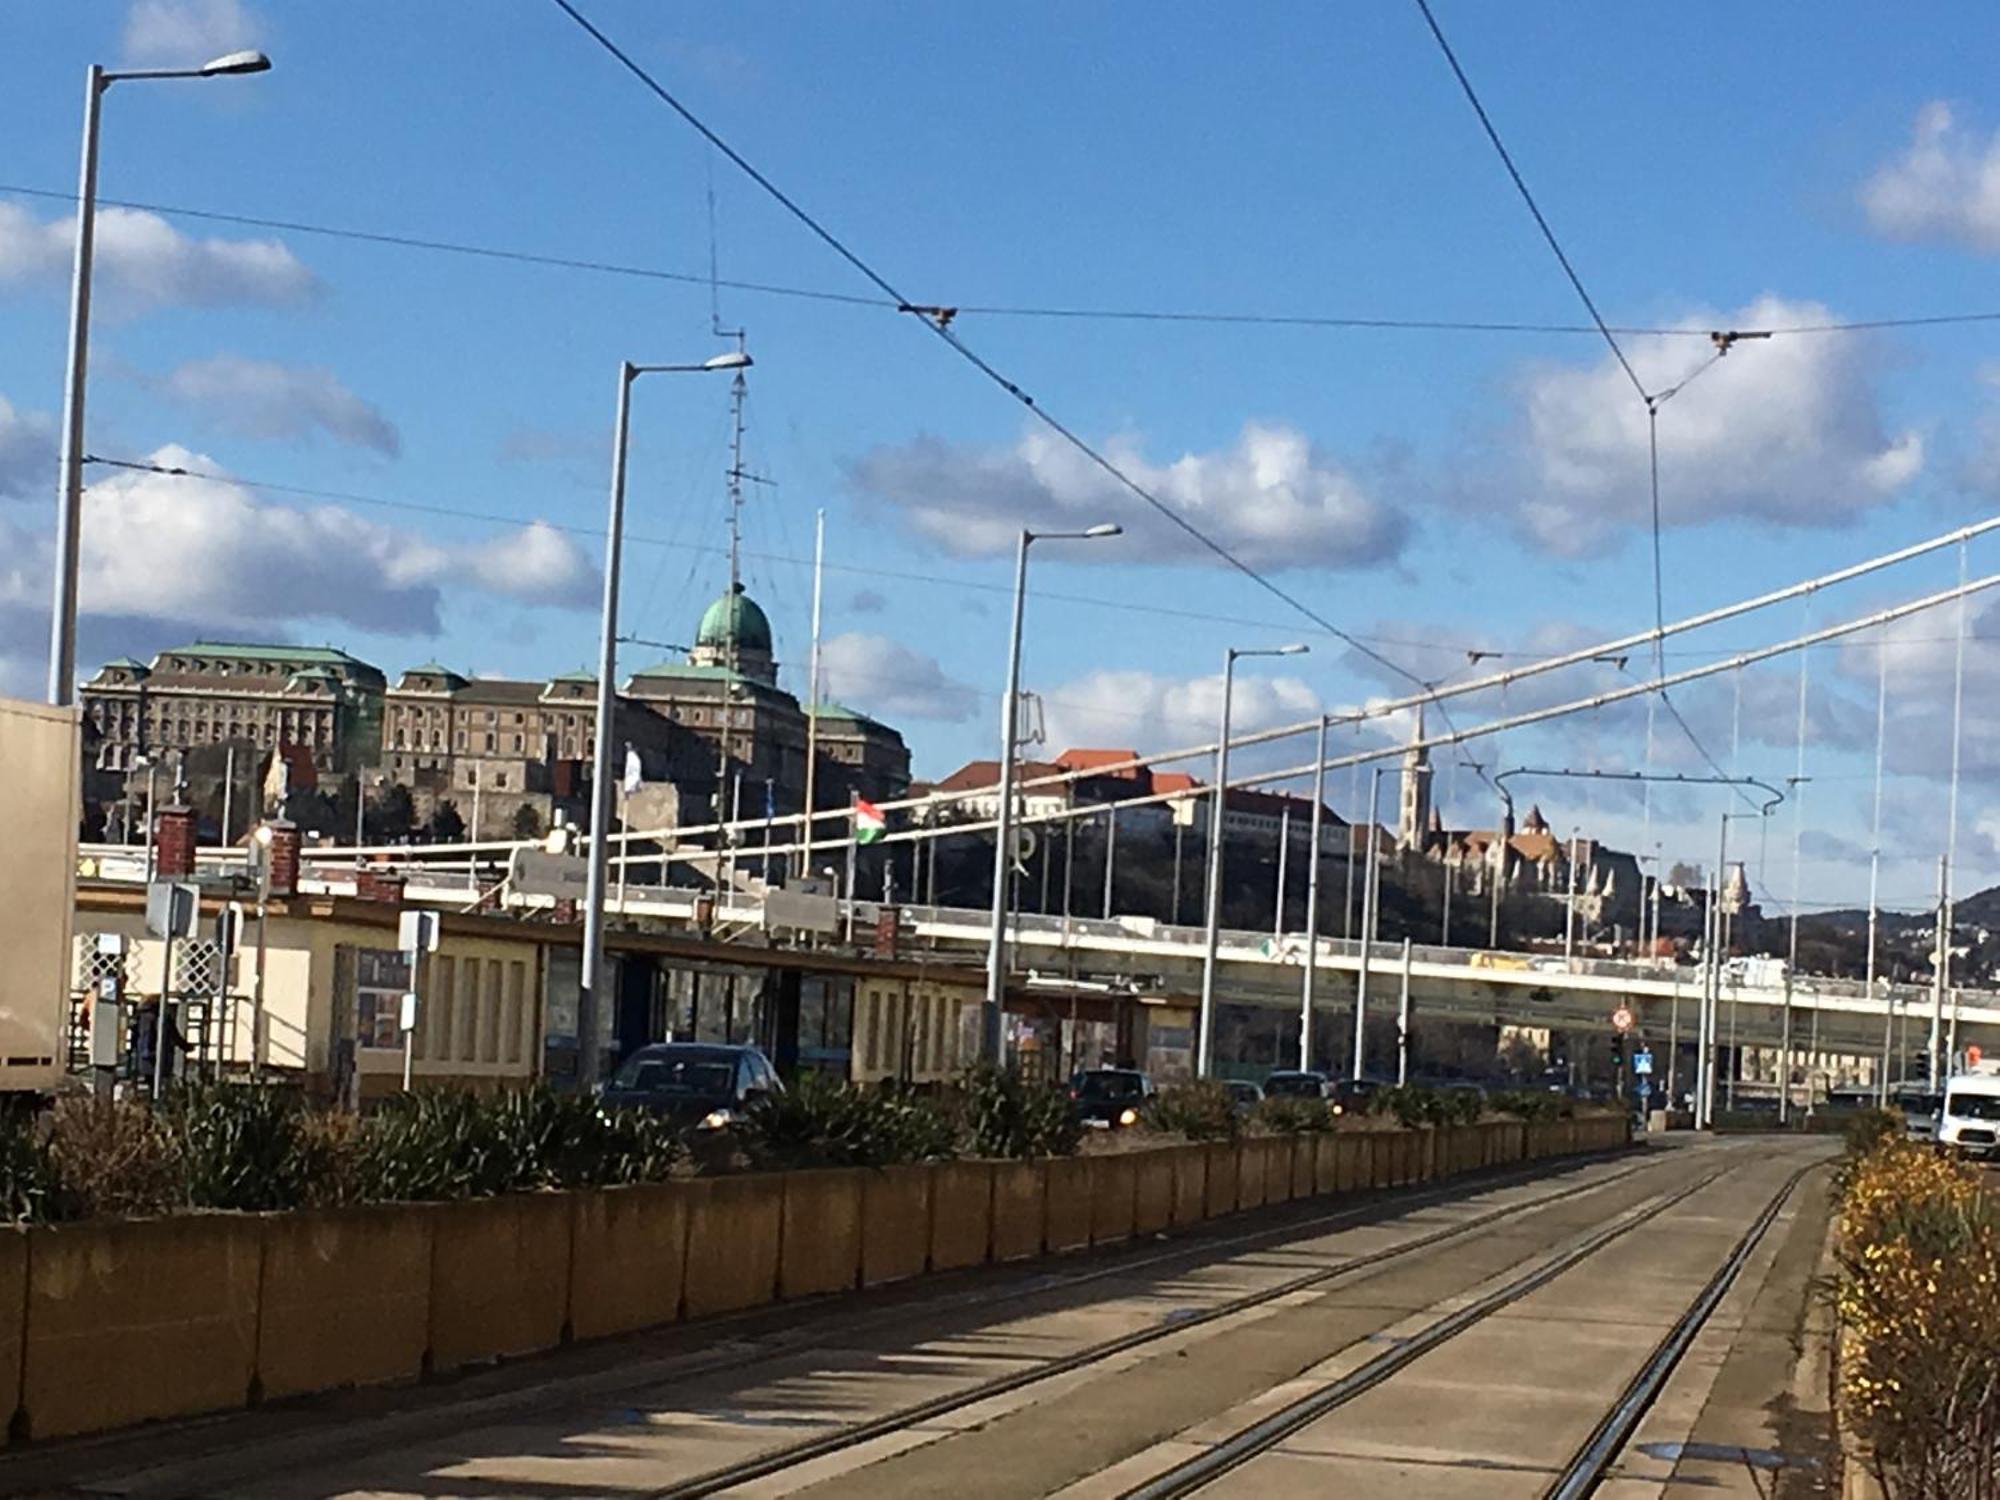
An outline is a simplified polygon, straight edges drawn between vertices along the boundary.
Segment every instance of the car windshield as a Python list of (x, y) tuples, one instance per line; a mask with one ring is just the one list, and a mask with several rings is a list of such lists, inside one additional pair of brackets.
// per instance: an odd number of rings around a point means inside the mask
[(1140, 1097), (1143, 1091), (1142, 1079), (1138, 1074), (1115, 1072), (1098, 1072), (1083, 1075), (1078, 1091), (1082, 1098), (1096, 1100), (1120, 1100)]
[(2000, 1120), (2000, 1094), (1973, 1093), (1958, 1091), (1953, 1091), (1948, 1098), (1945, 1112), (1957, 1118), (1984, 1120)]
[(1294, 1096), (1317, 1097), (1322, 1093), (1321, 1081), (1312, 1075), (1292, 1074), (1288, 1075), (1274, 1075), (1267, 1079), (1264, 1085), (1265, 1096)]
[(671, 1055), (638, 1055), (628, 1058), (611, 1080), (613, 1088), (651, 1093), (671, 1093), (695, 1095), (726, 1095), (732, 1091), (735, 1068), (734, 1062), (711, 1054)]
[(1907, 1115), (1928, 1116), (1938, 1113), (1941, 1101), (1938, 1095), (1910, 1095), (1902, 1097), (1900, 1104)]

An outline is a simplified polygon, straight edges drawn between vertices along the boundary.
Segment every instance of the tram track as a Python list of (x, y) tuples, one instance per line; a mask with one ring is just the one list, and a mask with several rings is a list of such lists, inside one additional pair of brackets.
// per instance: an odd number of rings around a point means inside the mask
[[(1258, 1458), (1271, 1453), (1321, 1419), (1383, 1385), (1428, 1354), (1578, 1268), (1644, 1224), (1717, 1183), (1736, 1168), (1733, 1163), (1648, 1202), (1482, 1296), (1435, 1321), (1342, 1376), (1263, 1417), (1150, 1478), (1120, 1492), (1118, 1500), (1173, 1500), (1201, 1492)], [(1811, 1163), (1794, 1171), (1775, 1192), (1717, 1270), (1679, 1317), (1543, 1494), (1545, 1500), (1584, 1500), (1605, 1480), (1690, 1345), (1715, 1312), (1800, 1181), (1817, 1165)]]
[[(1303, 1293), (1325, 1289), (1341, 1281), (1464, 1238), (1550, 1205), (1605, 1190), (1661, 1163), (1640, 1162), (1582, 1187), (1574, 1185), (1489, 1211), (1460, 1222), (1185, 1313), (1172, 1321), (1146, 1327), (855, 1423), (644, 1492), (646, 1500), (699, 1500), (897, 1435), (965, 1409), (1103, 1363), (1146, 1346)], [(1731, 1168), (1724, 1166), (1670, 1196), (1672, 1201), (1705, 1187)], [(1287, 1227), (1292, 1238), (1343, 1215), (1331, 1215), (1325, 1220)], [(1258, 1240), (1276, 1236), (1277, 1230), (1256, 1234)]]

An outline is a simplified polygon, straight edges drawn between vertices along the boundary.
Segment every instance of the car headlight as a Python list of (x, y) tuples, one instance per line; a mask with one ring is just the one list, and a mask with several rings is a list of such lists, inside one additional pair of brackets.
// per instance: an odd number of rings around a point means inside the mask
[(1135, 1126), (1139, 1117), (1136, 1109), (1128, 1107), (1121, 1112), (1118, 1118), (1118, 1123), (1122, 1126)]
[(736, 1120), (735, 1112), (727, 1108), (719, 1108), (709, 1112), (700, 1122), (700, 1128), (714, 1130), (725, 1128)]
[(1336, 1117), (1344, 1115), (1344, 1105), (1337, 1102), (1331, 1105), (1331, 1113)]

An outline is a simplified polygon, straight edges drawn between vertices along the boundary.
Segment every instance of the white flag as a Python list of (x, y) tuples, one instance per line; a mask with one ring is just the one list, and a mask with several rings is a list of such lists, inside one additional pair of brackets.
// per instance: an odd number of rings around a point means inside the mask
[(641, 761), (636, 749), (627, 745), (622, 790), (628, 795), (639, 789), (643, 780)]

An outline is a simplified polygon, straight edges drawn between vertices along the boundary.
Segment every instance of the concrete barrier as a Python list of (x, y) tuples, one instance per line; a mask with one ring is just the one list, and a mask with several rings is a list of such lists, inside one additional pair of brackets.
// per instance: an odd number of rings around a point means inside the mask
[(685, 1317), (694, 1318), (763, 1305), (775, 1299), (781, 1238), (783, 1177), (776, 1175), (698, 1179), (689, 1183), (687, 1251), (682, 1306)]
[(430, 1364), (434, 1370), (447, 1370), (499, 1357), (553, 1347), (562, 1341), (567, 1324), (574, 1201), (569, 1193), (534, 1193), (432, 1206), (433, 1245), (430, 1284)]
[(1000, 1161), (993, 1167), (992, 1221), (992, 1259), (997, 1262), (1027, 1258), (1042, 1254), (1045, 1233), (1048, 1161)]
[(20, 1406), (23, 1361), (28, 1268), (28, 1236), (24, 1229), (10, 1227), (0, 1232), (0, 1418), (9, 1421)]
[(1312, 1197), (1316, 1191), (1316, 1148), (1325, 1133), (1305, 1133), (1296, 1137), (1293, 1142), (1292, 1177), (1291, 1196), (1295, 1199)]
[(994, 1163), (984, 1161), (958, 1161), (937, 1163), (930, 1168), (931, 1232), (929, 1263), (934, 1272), (984, 1264), (991, 1254)]
[(784, 1176), (777, 1292), (781, 1299), (837, 1292), (853, 1288), (860, 1277), (864, 1180), (868, 1174), (862, 1169), (830, 1169), (789, 1172)]
[(688, 1184), (667, 1182), (611, 1187), (576, 1194), (569, 1299), (571, 1334), (578, 1339), (596, 1338), (669, 1323), (679, 1318), (684, 1289), (688, 1230)]
[(865, 1174), (862, 1207), (861, 1280), (866, 1287), (921, 1275), (926, 1268), (931, 1235), (929, 1186), (931, 1174), (925, 1165), (902, 1165), (868, 1170)]
[(1292, 1196), (1293, 1178), (1293, 1160), (1296, 1149), (1296, 1135), (1274, 1135), (1261, 1142), (1264, 1152), (1263, 1167), (1266, 1205), (1274, 1205), (1289, 1202)]
[(1085, 1248), (1090, 1244), (1093, 1208), (1092, 1197), (1092, 1157), (1051, 1158), (1047, 1164), (1045, 1219), (1043, 1245), (1048, 1253), (1063, 1253)]
[(1241, 1212), (1261, 1207), (1266, 1201), (1265, 1172), (1268, 1155), (1263, 1148), (1266, 1143), (1260, 1139), (1246, 1139), (1239, 1142), (1236, 1147), (1237, 1169), (1235, 1210)]
[(1370, 1176), (1370, 1166), (1367, 1158), (1369, 1136), (1357, 1131), (1335, 1132), (1336, 1152), (1334, 1190), (1340, 1194), (1368, 1187)]
[(277, 1399), (320, 1390), (414, 1379), (422, 1373), (429, 1343), (434, 1214), (420, 1205), (381, 1205), (265, 1215), (262, 1219), (263, 1245), (257, 1319), (256, 1390), (260, 1399)]
[(1327, 1131), (1312, 1137), (1313, 1190), (1316, 1195), (1323, 1196), (1331, 1195), (1339, 1191), (1339, 1163), (1344, 1135), (1336, 1131)]
[(1238, 1175), (1239, 1156), (1237, 1144), (1233, 1142), (1212, 1142), (1203, 1147), (1205, 1155), (1205, 1216), (1211, 1219), (1235, 1212), (1238, 1205)]
[(1135, 1154), (1133, 1158), (1135, 1175), (1133, 1232), (1140, 1236), (1156, 1234), (1166, 1229), (1173, 1221), (1176, 1182), (1175, 1159), (1177, 1153), (1169, 1149), (1155, 1149)]
[(1199, 1143), (1189, 1143), (1168, 1149), (1164, 1153), (1172, 1158), (1173, 1186), (1172, 1224), (1178, 1228), (1200, 1222), (1208, 1216), (1207, 1189), (1208, 1147)]
[(28, 1231), (21, 1403), (29, 1436), (44, 1439), (109, 1429), (142, 1421), (237, 1408), (248, 1402), (253, 1378), (263, 1227), (256, 1217), (217, 1214), (121, 1223), (96, 1223)]
[(1137, 1153), (1122, 1153), (1093, 1159), (1091, 1179), (1091, 1239), (1093, 1244), (1105, 1244), (1131, 1239), (1136, 1223)]

